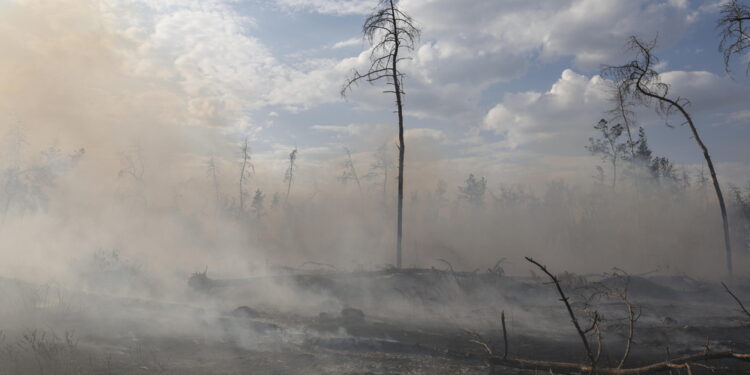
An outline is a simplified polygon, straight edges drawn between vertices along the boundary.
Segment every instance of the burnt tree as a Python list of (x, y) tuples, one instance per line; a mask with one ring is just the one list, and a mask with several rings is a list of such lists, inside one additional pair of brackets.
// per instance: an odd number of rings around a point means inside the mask
[(298, 150), (296, 147), (289, 153), (289, 165), (285, 173), (284, 181), (288, 184), (286, 193), (285, 202), (288, 202), (293, 181), (294, 170), (296, 169), (295, 163), (297, 158)]
[[(737, 55), (742, 56), (746, 51), (750, 49), (750, 31), (746, 28), (750, 22), (750, 7), (737, 0), (731, 0), (720, 7), (720, 16), (717, 25), (720, 30), (721, 38), (719, 45), (719, 51), (724, 55), (725, 68), (727, 72), (731, 71), (729, 67), (732, 56)], [(748, 63), (746, 73), (750, 72), (750, 63)]]
[(239, 182), (239, 215), (243, 215), (245, 206), (244, 201), (248, 194), (245, 190), (245, 180), (250, 177), (255, 170), (251, 160), (250, 150), (247, 137), (245, 137), (241, 150), (242, 156), (242, 161)]
[(362, 30), (364, 36), (371, 45), (370, 58), (370, 66), (364, 74), (355, 69), (340, 92), (343, 97), (350, 88), (362, 80), (372, 84), (383, 79), (393, 88), (383, 92), (394, 94), (399, 128), (398, 144), (399, 156), (399, 163), (397, 217), (397, 267), (401, 268), (402, 260), (403, 213), (404, 159), (405, 154), (403, 108), (403, 82), (404, 74), (399, 68), (399, 63), (408, 58), (401, 55), (405, 50), (413, 51), (418, 40), (420, 32), (413, 19), (398, 8), (398, 0), (381, 0), (373, 12), (366, 18)]
[(643, 42), (633, 35), (629, 42), (630, 49), (634, 50), (636, 54), (635, 59), (625, 65), (606, 67), (603, 71), (603, 76), (617, 83), (617, 89), (627, 97), (642, 105), (654, 107), (658, 113), (666, 117), (676, 114), (680, 115), (689, 127), (695, 140), (702, 151), (705, 160), (708, 166), (720, 208), (723, 225), (724, 241), (726, 256), (726, 264), (729, 275), (732, 275), (732, 258), (728, 218), (725, 202), (711, 157), (707, 148), (699, 134), (692, 117), (685, 108), (690, 104), (686, 99), (669, 95), (670, 85), (661, 82), (659, 73), (653, 70), (659, 59), (652, 52), (655, 46), (655, 42)]

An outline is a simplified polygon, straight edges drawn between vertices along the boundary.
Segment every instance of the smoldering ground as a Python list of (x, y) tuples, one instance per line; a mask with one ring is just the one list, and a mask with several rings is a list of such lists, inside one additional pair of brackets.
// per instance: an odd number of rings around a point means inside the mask
[[(608, 279), (600, 273), (619, 267), (633, 275), (632, 299), (644, 309), (642, 324), (656, 332), (647, 348), (669, 345), (675, 352), (691, 349), (708, 329), (725, 330), (711, 343), (726, 347), (735, 338), (726, 331), (738, 320), (734, 304), (715, 283), (723, 269), (720, 218), (703, 180), (652, 181), (633, 168), (616, 189), (584, 179), (502, 185), (491, 176), (486, 185), (465, 181), (467, 168), (437, 161), (437, 155), (417, 145), (407, 160), (409, 173), (404, 244), (407, 272), (393, 271), (394, 175), (387, 151), (355, 153), (349, 166), (343, 152), (333, 157), (313, 159), (301, 148), (291, 185), (284, 177), (289, 165), (287, 148), (252, 156), (253, 173), (239, 186), (241, 155), (235, 115), (198, 106), (188, 90), (172, 81), (170, 73), (131, 65), (132, 40), (110, 28), (97, 2), (25, 2), (0, 4), (0, 83), (3, 143), (0, 242), (2, 370), (8, 373), (47, 373), (237, 372), (254, 365), (262, 372), (299, 372), (311, 363), (313, 373), (354, 372), (360, 366), (371, 366), (374, 371), (401, 371), (415, 363), (425, 372), (486, 371), (476, 347), (468, 341), (465, 328), (498, 340), (500, 311), (508, 313), (508, 330), (520, 351), (551, 347), (535, 338), (542, 335), (568, 344), (573, 334), (555, 293), (522, 257), (537, 257), (559, 272), (570, 271), (571, 289), (579, 274), (589, 283)], [(748, 253), (737, 236), (737, 293), (747, 301)], [(568, 358), (581, 354), (570, 344), (558, 356)], [(613, 324), (623, 319), (622, 311), (610, 306)], [(613, 339), (613, 354), (622, 342)], [(377, 144), (393, 141), (385, 135)]]

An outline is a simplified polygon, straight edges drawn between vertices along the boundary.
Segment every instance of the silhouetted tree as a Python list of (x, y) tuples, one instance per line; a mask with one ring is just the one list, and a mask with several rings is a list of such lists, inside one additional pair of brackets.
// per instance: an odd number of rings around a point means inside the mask
[(355, 181), (359, 190), (360, 197), (362, 194), (362, 190), (360, 180), (351, 156), (351, 153), (349, 149), (345, 147), (344, 149), (347, 157), (342, 165), (343, 169), (341, 176), (338, 177), (338, 180), (345, 184), (351, 180)]
[(251, 176), (255, 171), (254, 166), (251, 162), (251, 153), (248, 142), (248, 138), (245, 137), (241, 148), (242, 158), (242, 162), (240, 171), (239, 184), (239, 213), (241, 216), (244, 211), (244, 204), (245, 198), (248, 194), (245, 190), (245, 180)]
[(740, 188), (736, 187), (730, 187), (730, 189), (734, 198), (734, 217), (737, 217), (739, 222), (733, 227), (736, 228), (735, 235), (737, 242), (743, 248), (747, 251), (750, 247), (750, 180), (746, 186), (744, 194)]
[(652, 155), (652, 151), (649, 146), (645, 131), (642, 127), (639, 127), (638, 139), (636, 142), (636, 150), (632, 160), (630, 160), (640, 166), (649, 166), (651, 163)]
[(650, 164), (649, 169), (652, 175), (656, 180), (660, 181), (664, 181), (675, 182), (678, 178), (676, 174), (674, 165), (670, 160), (665, 157), (657, 157), (659, 156), (653, 158)]
[(612, 164), (613, 176), (612, 184), (613, 190), (616, 186), (617, 176), (617, 161), (621, 158), (621, 154), (625, 151), (626, 145), (618, 142), (619, 137), (623, 134), (623, 128), (620, 123), (610, 127), (605, 119), (602, 119), (593, 127), (601, 133), (599, 138), (589, 138), (589, 145), (585, 147), (593, 155), (600, 155), (604, 161), (608, 161)]
[(288, 202), (289, 197), (291, 188), (293, 181), (294, 170), (296, 169), (295, 163), (297, 158), (298, 151), (296, 147), (289, 153), (289, 165), (285, 173), (284, 181), (288, 183), (287, 194), (286, 192), (285, 202)]
[(388, 85), (392, 85), (394, 89), (384, 91), (388, 93), (393, 93), (395, 97), (399, 129), (399, 169), (397, 215), (397, 267), (400, 268), (402, 263), (403, 207), (404, 163), (405, 147), (404, 138), (403, 103), (402, 97), (405, 93), (402, 82), (404, 75), (399, 68), (399, 62), (407, 58), (401, 56), (402, 49), (413, 51), (421, 31), (415, 26), (413, 19), (398, 8), (397, 0), (381, 0), (373, 13), (366, 18), (362, 30), (364, 36), (371, 45), (370, 66), (365, 74), (355, 70), (342, 89), (340, 94), (345, 95), (351, 86), (363, 80), (372, 83), (384, 79)]
[[(747, 26), (750, 21), (750, 8), (741, 1), (737, 0), (731, 0), (720, 7), (720, 17), (718, 21), (718, 26), (721, 31), (721, 39), (719, 45), (719, 51), (724, 55), (725, 68), (727, 72), (731, 71), (729, 67), (732, 56), (737, 55), (742, 56), (750, 47), (750, 35)], [(746, 73), (750, 72), (750, 63), (748, 63)]]
[(647, 171), (647, 175), (651, 177), (656, 182), (664, 181), (671, 182), (675, 182), (678, 180), (673, 163), (668, 158), (658, 156), (654, 157), (653, 152), (650, 148), (646, 134), (644, 129), (640, 126), (638, 134), (638, 138), (635, 142), (636, 147), (634, 157), (627, 157), (626, 160), (630, 161), (637, 168)]
[(82, 148), (70, 154), (64, 154), (60, 148), (52, 146), (41, 152), (41, 158), (34, 162), (25, 162), (22, 153), (22, 149), (26, 142), (21, 129), (16, 129), (9, 134), (7, 149), (9, 153), (0, 172), (0, 185), (2, 189), (0, 193), (0, 202), (2, 202), (2, 223), (6, 221), (8, 215), (11, 211), (21, 214), (46, 209), (49, 203), (48, 190), (55, 186), (56, 180), (59, 176), (74, 167), (83, 156), (86, 151)]
[(693, 120), (685, 108), (689, 103), (685, 98), (673, 98), (669, 96), (669, 85), (660, 81), (659, 73), (653, 70), (659, 59), (652, 53), (656, 41), (649, 43), (644, 42), (635, 37), (630, 37), (630, 47), (637, 54), (634, 60), (622, 66), (612, 66), (604, 69), (603, 76), (617, 83), (618, 89), (629, 98), (638, 103), (648, 106), (654, 106), (657, 112), (667, 117), (676, 113), (682, 116), (684, 124), (688, 124), (694, 138), (702, 151), (710, 172), (720, 208), (723, 224), (727, 269), (730, 275), (732, 274), (732, 259), (729, 226), (725, 202), (711, 157), (707, 148), (700, 136)]
[(458, 188), (460, 194), (458, 198), (465, 200), (470, 203), (480, 206), (484, 202), (484, 198), (486, 190), (486, 186), (487, 182), (484, 176), (478, 179), (474, 176), (474, 174), (470, 174), (468, 178), (465, 181), (465, 185)]
[(251, 203), (251, 207), (257, 219), (260, 220), (265, 213), (264, 208), (264, 203), (265, 195), (260, 189), (256, 189), (256, 191), (254, 195)]
[(393, 166), (391, 159), (388, 155), (387, 150), (387, 143), (378, 148), (375, 154), (375, 161), (370, 165), (370, 169), (366, 176), (370, 180), (382, 175), (382, 194), (383, 204), (386, 204), (387, 200), (388, 180), (389, 171)]

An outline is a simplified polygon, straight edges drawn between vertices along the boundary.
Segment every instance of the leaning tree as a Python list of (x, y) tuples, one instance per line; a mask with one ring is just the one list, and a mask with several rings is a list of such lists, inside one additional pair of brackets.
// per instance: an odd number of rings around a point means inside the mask
[(654, 66), (658, 63), (658, 58), (652, 54), (657, 41), (645, 42), (632, 35), (629, 41), (629, 48), (637, 53), (634, 60), (622, 66), (611, 66), (604, 68), (602, 75), (616, 83), (618, 91), (622, 93), (627, 97), (642, 105), (654, 107), (657, 112), (666, 117), (677, 114), (681, 116), (690, 129), (695, 140), (702, 151), (710, 172), (720, 208), (723, 224), (724, 240), (727, 268), (730, 277), (732, 273), (732, 259), (728, 220), (725, 202), (708, 149), (702, 140), (698, 132), (693, 119), (686, 109), (689, 104), (688, 100), (684, 98), (671, 96), (669, 92), (670, 86), (660, 80), (659, 73), (654, 70)]
[[(734, 55), (742, 55), (750, 49), (750, 31), (747, 27), (750, 22), (750, 8), (741, 1), (737, 0), (731, 0), (721, 6), (720, 13), (720, 17), (717, 24), (721, 32), (721, 40), (719, 44), (719, 51), (723, 53), (726, 71), (729, 72), (729, 67), (731, 59)], [(750, 73), (750, 61), (747, 66), (746, 73)]]
[(402, 260), (403, 213), (404, 159), (405, 152), (403, 110), (403, 82), (404, 74), (399, 67), (399, 63), (408, 58), (401, 55), (404, 50), (413, 51), (420, 35), (420, 31), (412, 18), (400, 10), (398, 6), (398, 0), (380, 0), (379, 4), (365, 20), (362, 30), (364, 36), (371, 45), (369, 60), (370, 64), (368, 69), (364, 74), (355, 69), (340, 92), (343, 97), (351, 87), (361, 81), (372, 83), (383, 80), (393, 88), (383, 92), (394, 94), (398, 119), (399, 131), (399, 141), (398, 145), (399, 157), (398, 195), (397, 214), (397, 267), (401, 268)]

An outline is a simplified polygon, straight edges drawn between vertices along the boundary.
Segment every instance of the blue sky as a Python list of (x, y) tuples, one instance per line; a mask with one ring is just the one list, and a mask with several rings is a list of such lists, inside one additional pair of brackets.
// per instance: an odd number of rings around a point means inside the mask
[[(402, 64), (405, 72), (407, 145), (411, 164), (420, 168), (436, 162), (451, 178), (473, 172), (509, 182), (539, 179), (589, 176), (598, 160), (584, 151), (593, 126), (610, 106), (605, 90), (608, 83), (597, 76), (603, 64), (620, 64), (629, 58), (623, 47), (629, 35), (660, 39), (657, 53), (663, 62), (657, 67), (676, 94), (692, 100), (691, 109), (725, 179), (744, 180), (749, 177), (750, 110), (746, 106), (750, 85), (739, 60), (732, 79), (725, 73), (715, 25), (721, 0), (495, 0), (473, 1), (439, 0), (400, 0), (400, 6), (420, 24), (424, 33), (411, 61)], [(300, 161), (318, 165), (338, 163), (346, 146), (353, 151), (356, 162), (366, 166), (379, 145), (395, 143), (396, 125), (391, 96), (382, 94), (383, 87), (364, 85), (356, 88), (344, 99), (338, 93), (351, 69), (367, 67), (368, 46), (360, 37), (361, 23), (377, 1), (369, 0), (95, 0), (87, 1), (96, 23), (117, 41), (108, 45), (133, 80), (148, 82), (150, 96), (157, 88), (170, 94), (185, 128), (193, 139), (214, 139), (210, 144), (194, 148), (195, 156), (219, 155), (230, 160), (237, 157), (235, 147), (247, 136), (259, 160), (277, 164), (295, 146), (300, 148)], [(670, 129), (649, 109), (637, 112), (638, 123), (646, 128), (656, 153), (694, 169), (700, 167), (701, 155), (686, 128)], [(5, 3), (25, 7), (41, 6), (35, 2), (13, 1)]]

